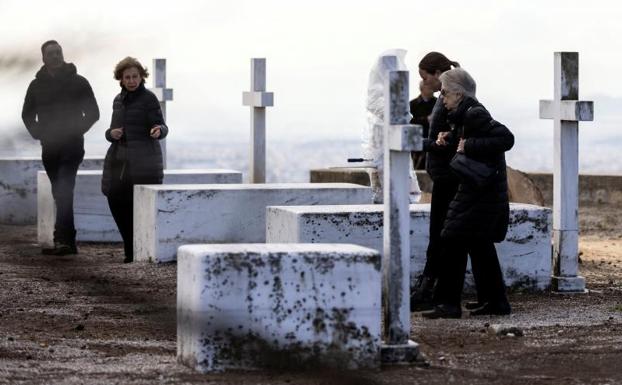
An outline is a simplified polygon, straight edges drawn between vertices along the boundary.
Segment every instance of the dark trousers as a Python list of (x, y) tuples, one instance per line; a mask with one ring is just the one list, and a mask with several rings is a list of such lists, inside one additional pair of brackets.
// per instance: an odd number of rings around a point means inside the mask
[(411, 152), (411, 157), (413, 162), (413, 166), (415, 170), (425, 170), (426, 158), (426, 153), (422, 151), (415, 151)]
[(429, 242), (426, 254), (426, 264), (424, 270), (423, 275), (430, 278), (437, 278), (439, 275), (439, 271), (442, 265), (441, 261), (442, 257), (443, 242), (441, 239), (441, 233), (447, 214), (449, 205), (456, 193), (458, 188), (458, 182), (451, 180), (438, 180), (433, 183), (431, 199), (431, 206), (429, 232)]
[(73, 202), (75, 182), (77, 171), (84, 157), (83, 141), (76, 143), (70, 143), (54, 145), (46, 144), (42, 146), (42, 162), (51, 184), (52, 193), (56, 207), (56, 214), (54, 236), (54, 241), (71, 245), (75, 244), (75, 236), (76, 234), (74, 221)]
[(475, 240), (471, 241), (462, 241), (446, 240), (442, 251), (443, 268), (440, 273), (434, 295), (434, 302), (459, 306), (461, 302), (461, 297), (468, 258), (470, 254), (474, 278), (479, 302), (489, 302), (497, 304), (507, 302), (504, 282), (495, 247), (492, 241)]
[(110, 210), (123, 240), (125, 256), (129, 258), (133, 258), (133, 183), (129, 177), (129, 169), (123, 166), (123, 162), (113, 161), (112, 168), (112, 177), (110, 191), (107, 197)]

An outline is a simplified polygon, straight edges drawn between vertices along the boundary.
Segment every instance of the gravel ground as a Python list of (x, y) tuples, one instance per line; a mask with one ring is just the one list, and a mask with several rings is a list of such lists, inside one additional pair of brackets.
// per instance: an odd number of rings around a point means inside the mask
[[(580, 295), (562, 295), (551, 293), (510, 293), (514, 313), (508, 317), (468, 317), (458, 320), (424, 320), (415, 312), (412, 317), (412, 339), (419, 342), (426, 362), (417, 365), (386, 367), (380, 371), (348, 373), (329, 371), (272, 372), (262, 371), (201, 375), (176, 363), (175, 265), (122, 264), (122, 250), (117, 244), (80, 244), (80, 255), (68, 257), (53, 257), (40, 255), (35, 226), (0, 226), (0, 379), (0, 384), (168, 384), (449, 384), (622, 384), (622, 264), (622, 233), (618, 219), (620, 211), (613, 212), (608, 208), (582, 209), (581, 272), (586, 278), (591, 292)], [(504, 335), (499, 329), (512, 328), (513, 334)]]

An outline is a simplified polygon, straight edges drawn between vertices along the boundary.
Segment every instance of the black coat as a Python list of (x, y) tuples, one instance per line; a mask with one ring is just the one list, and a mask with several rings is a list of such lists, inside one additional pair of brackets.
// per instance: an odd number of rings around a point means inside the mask
[(429, 129), (428, 138), (423, 140), (423, 150), (427, 153), (426, 158), (426, 170), (433, 181), (441, 181), (449, 183), (457, 183), (457, 179), (450, 169), (449, 164), (456, 151), (457, 143), (451, 142), (445, 146), (437, 146), (436, 141), (439, 132), (446, 132), (451, 130), (447, 118), (448, 112), (442, 102), (442, 97), (438, 97), (432, 111)]
[(423, 137), (428, 138), (430, 122), (429, 123), (428, 116), (431, 114), (436, 102), (437, 98), (433, 96), (429, 100), (424, 100), (420, 94), (418, 97), (410, 101), (410, 111), (413, 117), (410, 122), (410, 124), (417, 124), (422, 125), (423, 129)]
[(49, 145), (69, 143), (73, 141), (77, 143), (83, 143), (83, 136), (99, 118), (99, 110), (92, 90), (87, 80), (78, 74), (75, 65), (70, 63), (65, 63), (54, 77), (50, 74), (44, 66), (37, 72), (36, 77), (30, 84), (26, 94), (22, 112), (22, 118), (26, 127), (33, 138), (41, 141), (42, 145)]
[(498, 242), (503, 241), (507, 232), (509, 217), (509, 207), (506, 165), (504, 153), (512, 148), (514, 144), (514, 136), (505, 126), (493, 120), (487, 110), (478, 102), (471, 98), (465, 98), (454, 113), (449, 114), (448, 118), (454, 125), (452, 133), (457, 139), (462, 136), (465, 140), (464, 154), (468, 157), (488, 164), (497, 168), (498, 172), (491, 183), (482, 189), (461, 182), (454, 198), (451, 202), (441, 235), (444, 239), (483, 240)]
[[(157, 140), (150, 137), (150, 130), (155, 125), (161, 125), (161, 135), (158, 139), (164, 139), (168, 133), (168, 128), (165, 124), (159, 102), (154, 94), (142, 85), (136, 91), (130, 92), (125, 89), (114, 98), (113, 105), (113, 110), (110, 128), (105, 133), (106, 139), (112, 143), (106, 154), (102, 179), (102, 192), (107, 196), (111, 190), (113, 177), (119, 177), (115, 165), (122, 165), (130, 184), (161, 184), (163, 177), (163, 159), (160, 145)], [(111, 129), (123, 127), (124, 133), (120, 140), (114, 140), (110, 134)]]

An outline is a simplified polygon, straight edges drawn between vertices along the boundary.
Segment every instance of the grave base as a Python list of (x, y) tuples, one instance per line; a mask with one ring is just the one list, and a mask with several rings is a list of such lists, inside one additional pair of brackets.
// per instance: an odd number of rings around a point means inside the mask
[(419, 345), (410, 339), (406, 344), (394, 345), (390, 345), (383, 342), (381, 346), (381, 364), (399, 364), (412, 363), (416, 361), (419, 355)]
[(580, 276), (568, 277), (564, 277), (552, 276), (552, 286), (554, 291), (562, 293), (586, 293), (585, 277)]

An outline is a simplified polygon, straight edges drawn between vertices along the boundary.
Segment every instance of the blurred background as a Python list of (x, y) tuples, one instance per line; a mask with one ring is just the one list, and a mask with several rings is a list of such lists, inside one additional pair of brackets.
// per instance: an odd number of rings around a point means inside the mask
[(38, 143), (30, 138), (21, 121), (21, 108), (27, 87), (41, 65), (40, 45), (51, 38), (62, 44), (66, 61), (75, 63), (79, 73), (89, 79), (103, 115), (86, 136), (87, 156), (103, 155), (108, 145), (103, 135), (110, 122), (112, 98), (121, 90), (111, 74), (116, 63), (127, 55), (136, 57), (151, 70), (153, 57), (167, 58), (167, 86), (174, 89), (174, 101), (167, 103), (169, 168), (233, 168), (247, 172), (250, 110), (242, 105), (242, 92), (250, 89), (250, 57), (267, 57), (267, 90), (275, 93), (275, 105), (267, 111), (268, 182), (307, 181), (309, 168), (344, 165), (348, 157), (361, 157), (361, 137), (366, 127), (366, 97), (369, 72), (378, 56), (389, 48), (407, 49), (406, 63), (411, 72), (411, 99), (419, 95), (417, 65), (422, 56), (433, 50), (442, 52), (468, 70), (478, 83), (478, 97), (496, 119), (507, 125), (516, 135), (516, 146), (506, 155), (510, 166), (526, 171), (552, 171), (553, 122), (538, 119), (538, 101), (553, 97), (553, 52), (577, 50), (580, 54), (580, 99), (595, 101), (595, 122), (580, 123), (580, 172), (619, 173), (622, 169), (617, 158), (622, 138), (619, 128), (622, 118), (622, 78), (614, 72), (622, 61), (622, 51), (615, 43), (622, 34), (621, 7), (614, 1), (553, 0), (544, 2), (447, 0), (440, 3), (416, 0), (359, 1), (355, 3), (323, 0), (302, 3), (273, 0), (255, 1), (123, 1), (89, 2), (69, 0), (53, 1), (0, 1), (0, 156), (37, 156), (41, 152)]

